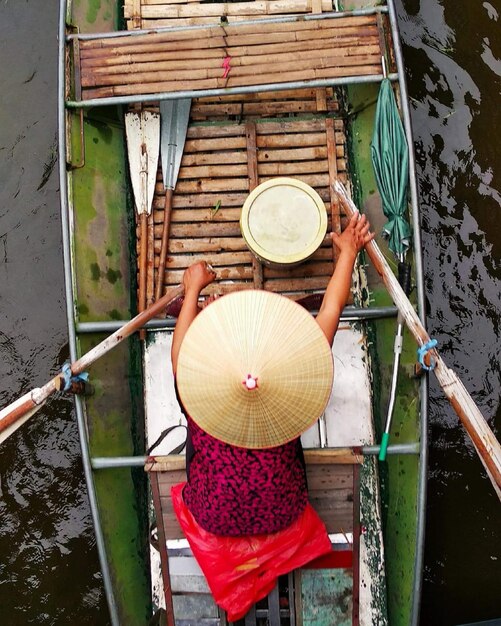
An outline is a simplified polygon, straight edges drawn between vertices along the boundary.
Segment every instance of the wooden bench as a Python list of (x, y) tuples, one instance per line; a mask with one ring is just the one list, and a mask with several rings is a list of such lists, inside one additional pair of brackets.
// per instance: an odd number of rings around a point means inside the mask
[[(346, 596), (346, 588), (351, 586), (350, 593), (354, 601), (345, 609), (352, 612), (352, 620), (355, 624), (358, 617), (359, 509), (359, 465), (363, 458), (350, 449), (305, 450), (309, 496), (312, 505), (322, 518), (330, 535), (340, 534), (346, 538), (344, 549), (351, 552), (351, 567), (340, 568), (331, 562), (336, 556), (325, 564), (325, 568), (299, 570), (285, 577), (267, 599), (252, 609), (241, 624), (247, 626), (259, 624), (259, 619), (266, 618), (271, 626), (280, 626), (284, 619), (292, 626), (301, 626), (309, 621), (307, 613), (312, 605), (311, 598), (314, 589), (329, 584), (334, 578), (336, 569), (342, 570), (341, 577), (335, 584)], [(172, 507), (170, 492), (172, 486), (186, 480), (184, 456), (173, 455), (153, 458), (144, 467), (149, 474), (156, 516), (166, 606), (167, 622), (169, 626), (182, 626), (189, 610), (194, 612), (199, 624), (215, 624), (222, 626), (226, 625), (226, 617), (217, 608), (208, 596), (209, 591), (204, 578), (189, 550), (168, 549), (167, 540), (182, 539), (183, 535)], [(325, 578), (325, 571), (329, 571), (329, 582)]]
[(144, 33), (127, 32), (112, 38), (74, 39), (76, 48), (74, 58), (80, 82), (77, 86), (76, 100), (99, 99), (120, 96), (146, 96), (166, 92), (184, 92), (192, 95), (213, 90), (236, 91), (260, 85), (272, 85), (279, 89), (280, 85), (318, 81), (333, 82), (359, 76), (382, 76), (381, 58), (386, 52), (377, 14), (336, 17), (333, 13), (329, 18), (313, 15), (300, 19), (293, 17), (276, 20), (260, 19), (250, 23), (228, 23)]

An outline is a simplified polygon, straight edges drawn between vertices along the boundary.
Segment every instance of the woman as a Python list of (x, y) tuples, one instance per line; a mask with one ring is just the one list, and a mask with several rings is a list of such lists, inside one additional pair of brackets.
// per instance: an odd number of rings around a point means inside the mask
[[(222, 442), (202, 430), (184, 410), (188, 427), (187, 452), (187, 484), (183, 492), (184, 502), (199, 525), (213, 534), (229, 536), (242, 536), (274, 533), (290, 526), (303, 513), (308, 501), (304, 456), (299, 438), (274, 448), (258, 449), (242, 448)], [(366, 217), (354, 215), (341, 235), (332, 232), (333, 243), (340, 249), (335, 269), (327, 288), (316, 320), (331, 346), (338, 327), (340, 316), (349, 296), (352, 273), (358, 252), (373, 238)], [(184, 275), (185, 298), (174, 332), (171, 354), (174, 376), (176, 373), (180, 348), (187, 330), (199, 311), (198, 300), (201, 291), (214, 280), (215, 274), (203, 261), (188, 267)]]

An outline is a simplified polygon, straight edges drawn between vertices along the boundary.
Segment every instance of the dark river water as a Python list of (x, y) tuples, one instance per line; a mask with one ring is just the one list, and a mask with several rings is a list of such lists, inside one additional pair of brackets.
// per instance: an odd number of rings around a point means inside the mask
[[(421, 203), (429, 329), (447, 363), (457, 371), (497, 435), (501, 439), (500, 381), (501, 173), (500, 127), (501, 113), (501, 1), (405, 0), (398, 7), (411, 103)], [(57, 0), (1, 0), (0, 13), (0, 406), (4, 406), (31, 388), (43, 384), (56, 373), (67, 356), (67, 346), (58, 191), (56, 129)], [(70, 399), (54, 399), (0, 448), (0, 624), (11, 626), (30, 624), (108, 624), (81, 462), (76, 423)], [(433, 380), (430, 401), (430, 462), (422, 625), (449, 626), (501, 617), (501, 507), (466, 434)]]

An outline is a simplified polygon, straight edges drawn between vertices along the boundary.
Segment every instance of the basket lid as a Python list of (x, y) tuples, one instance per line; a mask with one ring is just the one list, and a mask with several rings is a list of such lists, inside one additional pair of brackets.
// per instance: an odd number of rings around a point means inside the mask
[(283, 296), (266, 291), (246, 290), (225, 295), (208, 306), (195, 318), (185, 335), (180, 349), (176, 377), (180, 397), (188, 413), (201, 428), (216, 438), (236, 446), (250, 448), (266, 448), (278, 446), (294, 439), (309, 428), (323, 413), (331, 393), (333, 377), (333, 362), (330, 346), (318, 323), (303, 307)]
[(280, 177), (265, 182), (259, 185), (249, 194), (242, 208), (240, 223), (242, 235), (248, 247), (259, 257), (272, 263), (283, 264), (295, 264), (309, 258), (321, 244), (327, 232), (327, 215), (324, 203), (316, 191), (308, 185), (299, 180), (292, 178)]

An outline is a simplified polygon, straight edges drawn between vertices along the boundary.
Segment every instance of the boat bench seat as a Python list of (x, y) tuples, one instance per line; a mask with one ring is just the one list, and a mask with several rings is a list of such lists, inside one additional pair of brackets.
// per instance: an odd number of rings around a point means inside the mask
[[(226, 618), (213, 601), (204, 577), (189, 548), (176, 546), (171, 540), (184, 538), (172, 506), (170, 491), (172, 486), (186, 480), (185, 471), (185, 457), (181, 455), (170, 455), (159, 457), (151, 457), (145, 467), (150, 476), (158, 530), (159, 548), (161, 558), (167, 615), (172, 614), (175, 626), (186, 626), (196, 618), (196, 624), (227, 626)], [(324, 522), (330, 535), (344, 536), (345, 540), (340, 544), (333, 545), (334, 551), (340, 555), (350, 552), (350, 563), (346, 565), (324, 565), (328, 568), (340, 568), (336, 587), (342, 591), (348, 584), (355, 589), (358, 582), (359, 492), (359, 467), (363, 457), (351, 449), (324, 449), (305, 450), (309, 496), (311, 503)], [(248, 626), (261, 624), (263, 619), (271, 626), (281, 626), (285, 619), (287, 624), (298, 626), (309, 621), (305, 612), (310, 603), (304, 602), (304, 610), (301, 597), (307, 597), (312, 588), (323, 584), (321, 570), (301, 570), (280, 578), (275, 588), (266, 599), (258, 603), (237, 626)], [(327, 569), (331, 580), (333, 569)], [(349, 606), (347, 610), (352, 613), (353, 607)]]
[(299, 18), (259, 19), (249, 22), (230, 23), (223, 21), (214, 24), (149, 32), (125, 31), (111, 38), (100, 36), (72, 39), (76, 81), (73, 96), (75, 102), (120, 97), (126, 102), (133, 99), (152, 100), (155, 95), (168, 92), (195, 97), (212, 93), (236, 93), (266, 85), (278, 89), (285, 84), (291, 87), (301, 84), (306, 87), (342, 83), (357, 77), (370, 77), (377, 81), (383, 74), (381, 58), (386, 56), (386, 43), (389, 33), (384, 33), (382, 14), (352, 15), (330, 13)]

